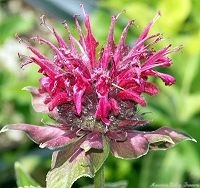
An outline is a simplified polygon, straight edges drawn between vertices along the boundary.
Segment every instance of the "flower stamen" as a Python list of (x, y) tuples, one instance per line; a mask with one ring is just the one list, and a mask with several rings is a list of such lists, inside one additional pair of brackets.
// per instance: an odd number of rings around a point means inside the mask
[(119, 89), (124, 91), (125, 89), (113, 83), (111, 85)]

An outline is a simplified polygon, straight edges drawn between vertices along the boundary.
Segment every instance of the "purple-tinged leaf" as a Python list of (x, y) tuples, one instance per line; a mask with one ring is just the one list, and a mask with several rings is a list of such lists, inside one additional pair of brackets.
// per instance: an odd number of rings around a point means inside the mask
[(155, 150), (164, 150), (174, 146), (178, 143), (185, 140), (190, 140), (195, 142), (197, 141), (185, 133), (179, 132), (173, 129), (165, 127), (164, 127), (162, 128), (161, 128), (151, 132), (148, 132), (144, 133), (144, 137), (147, 138), (148, 141), (150, 145), (150, 149)]
[(50, 187), (58, 188), (62, 187), (63, 188), (71, 188), (72, 184), (78, 179), (81, 177), (88, 177), (92, 178), (96, 175), (95, 174), (100, 168), (105, 161), (108, 156), (109, 152), (109, 146), (105, 140), (104, 138), (104, 145), (103, 150), (97, 150), (93, 149), (92, 152), (90, 149), (87, 153), (82, 149), (80, 147), (83, 143), (85, 140), (85, 138), (83, 138), (74, 143), (69, 145), (63, 150), (54, 152), (53, 154), (52, 161), (52, 167), (51, 171), (47, 174), (47, 188), (52, 188)]
[(79, 139), (81, 139), (81, 137), (77, 137), (75, 133), (71, 132), (70, 133), (66, 133), (58, 137), (56, 137), (52, 139), (40, 144), (40, 147), (43, 148), (48, 147), (46, 148), (53, 149), (62, 149), (60, 148), (64, 147), (69, 144), (75, 142)]
[(161, 134), (147, 133), (145, 134), (144, 132), (144, 136), (148, 141), (149, 145), (149, 149), (156, 150), (164, 150), (169, 148), (173, 146), (174, 144), (175, 146), (175, 144), (171, 138), (169, 136)]
[(48, 126), (40, 126), (25, 124), (12, 124), (10, 125), (6, 125), (6, 126), (2, 128), (1, 132), (4, 132), (10, 130), (18, 130), (23, 131), (35, 142), (41, 145), (41, 147), (49, 147), (50, 149), (54, 148), (53, 149), (61, 147), (70, 143), (75, 139), (76, 139), (76, 135), (69, 130), (64, 130), (64, 127)]
[(47, 184), (46, 185), (47, 188), (53, 188), (51, 187), (57, 188), (61, 188), (59, 187), (66, 188), (70, 188), (75, 181), (79, 178), (83, 176), (91, 177), (91, 179), (94, 175), (94, 173), (91, 167), (89, 158), (86, 156), (84, 150), (80, 148), (80, 144), (84, 141), (80, 140), (74, 144), (70, 144), (66, 149), (54, 152), (52, 158), (52, 169), (48, 172), (46, 180)]
[(119, 158), (126, 159), (133, 159), (138, 158), (146, 154), (148, 154), (147, 153), (149, 149), (154, 150), (164, 150), (174, 146), (175, 145), (180, 142), (186, 140), (197, 141), (184, 133), (182, 133), (170, 128), (160, 128), (160, 129), (150, 132), (135, 131), (131, 132), (127, 132), (126, 140), (124, 141), (117, 141), (113, 139), (110, 137), (111, 150), (114, 156)]
[(196, 142), (196, 140), (189, 135), (187, 134), (176, 130), (168, 127), (162, 127), (164, 128), (160, 128), (155, 131), (154, 132), (154, 133), (159, 134), (167, 135), (168, 136), (172, 139), (175, 144), (185, 140), (190, 140)]
[(135, 159), (140, 157), (144, 155), (148, 152), (149, 147), (147, 146), (149, 145), (147, 140), (144, 136), (143, 138), (143, 134), (137, 133), (138, 132), (127, 133), (127, 137), (125, 141), (120, 141), (110, 140), (111, 150), (111, 151), (115, 157), (125, 159)]
[(80, 147), (83, 149), (84, 149), (85, 152), (89, 151), (91, 149), (103, 149), (103, 147), (102, 134), (98, 132), (93, 132), (91, 133), (86, 136), (86, 140), (82, 143)]

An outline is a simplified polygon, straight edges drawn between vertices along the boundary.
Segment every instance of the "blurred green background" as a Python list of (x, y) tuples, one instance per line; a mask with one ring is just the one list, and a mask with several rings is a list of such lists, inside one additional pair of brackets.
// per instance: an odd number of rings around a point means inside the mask
[[(173, 86), (169, 87), (165, 87), (161, 81), (156, 80), (160, 87), (161, 93), (155, 97), (150, 97), (146, 96), (148, 103), (148, 107), (138, 111), (141, 112), (149, 112), (146, 117), (154, 128), (166, 125), (188, 133), (196, 139), (197, 143), (184, 142), (173, 148), (165, 152), (161, 151), (155, 152), (151, 152), (147, 155), (137, 160), (127, 161), (116, 159), (110, 156), (106, 163), (105, 173), (107, 182), (113, 182), (127, 179), (129, 188), (162, 187), (166, 185), (173, 187), (200, 187), (200, 141), (199, 137), (200, 131), (200, 19), (200, 0), (126, 0), (120, 1), (112, 0), (84, 1), (84, 3), (91, 16), (92, 27), (95, 36), (100, 42), (100, 46), (105, 44), (111, 15), (122, 12), (115, 30), (116, 42), (119, 37), (123, 28), (129, 19), (135, 19), (135, 25), (130, 31), (128, 37), (128, 41), (131, 45), (145, 26), (154, 16), (160, 10), (162, 15), (151, 31), (163, 33), (165, 39), (160, 46), (164, 46), (170, 43), (175, 47), (182, 45), (183, 47), (179, 52), (172, 54), (173, 62), (173, 66), (167, 71), (176, 77), (177, 83)], [(28, 85), (38, 86), (38, 77), (37, 68), (32, 65), (23, 70), (20, 69), (20, 63), (17, 53), (28, 54), (26, 48), (15, 39), (15, 34), (28, 38), (37, 34), (50, 37), (46, 30), (40, 27), (40, 22), (39, 18), (41, 14), (45, 14), (49, 17), (49, 21), (65, 38), (67, 34), (62, 27), (61, 23), (64, 19), (71, 21), (73, 14), (82, 14), (78, 1), (61, 1), (44, 1), (0, 0), (0, 128), (9, 123), (24, 122), (34, 124), (42, 124), (41, 120), (45, 122), (49, 121), (45, 115), (36, 113), (32, 109), (30, 95), (20, 89)], [(0, 135), (0, 188), (10, 188), (17, 187), (16, 180), (16, 175), (18, 178), (18, 185), (27, 178), (34, 186), (38, 182), (41, 186), (45, 187), (45, 176), (50, 167), (51, 152), (44, 149), (39, 149), (37, 145), (33, 143), (21, 132), (13, 131)], [(80, 178), (73, 186), (74, 188), (84, 186), (92, 182), (89, 178)], [(73, 22), (71, 22), (72, 32), (74, 29)], [(14, 165), (17, 170), (16, 174), (14, 170)], [(43, 4), (37, 4), (39, 2)]]

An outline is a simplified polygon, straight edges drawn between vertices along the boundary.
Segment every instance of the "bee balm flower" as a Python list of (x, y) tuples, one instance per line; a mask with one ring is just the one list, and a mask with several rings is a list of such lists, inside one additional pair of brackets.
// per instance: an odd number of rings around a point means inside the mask
[[(93, 149), (103, 150), (106, 142), (108, 144), (111, 151), (116, 157), (125, 158), (137, 158), (147, 153), (148, 149), (165, 149), (180, 141), (191, 138), (172, 129), (167, 128), (163, 128), (150, 132), (143, 132), (136, 129), (139, 126), (145, 125), (146, 121), (139, 115), (136, 114), (136, 105), (146, 106), (146, 101), (142, 94), (155, 95), (159, 92), (157, 86), (149, 80), (149, 77), (155, 77), (159, 78), (167, 85), (171, 85), (175, 83), (175, 79), (170, 75), (157, 71), (156, 68), (168, 67), (172, 64), (168, 54), (173, 51), (170, 45), (157, 51), (153, 49), (153, 45), (161, 40), (161, 34), (149, 35), (149, 31), (159, 16), (159, 14), (150, 22), (141, 34), (133, 46), (126, 45), (126, 36), (129, 29), (133, 24), (133, 21), (129, 21), (123, 31), (117, 45), (114, 41), (114, 29), (118, 16), (112, 16), (106, 46), (99, 51), (97, 49), (98, 43), (93, 34), (91, 29), (89, 16), (83, 11), (85, 19), (84, 22), (86, 32), (83, 32), (76, 17), (75, 18), (76, 28), (80, 39), (76, 39), (71, 33), (67, 23), (65, 21), (64, 25), (68, 33), (69, 40), (67, 42), (53, 29), (46, 24), (43, 16), (42, 23), (57, 40), (57, 45), (39, 36), (32, 38), (37, 42), (44, 44), (52, 50), (53, 57), (49, 58), (39, 52), (37, 49), (26, 43), (27, 47), (34, 55), (30, 57), (26, 57), (22, 67), (28, 63), (36, 63), (40, 67), (39, 71), (42, 75), (39, 88), (27, 87), (25, 89), (31, 92), (33, 99), (33, 106), (36, 111), (48, 113), (51, 117), (57, 121), (57, 125), (40, 126), (23, 124), (16, 124), (8, 125), (1, 130), (13, 129), (25, 131), (32, 139), (42, 147), (47, 147), (51, 149), (62, 149), (73, 143), (76, 144), (78, 156), (81, 152), (87, 152)], [(96, 54), (100, 54), (99, 58)]]

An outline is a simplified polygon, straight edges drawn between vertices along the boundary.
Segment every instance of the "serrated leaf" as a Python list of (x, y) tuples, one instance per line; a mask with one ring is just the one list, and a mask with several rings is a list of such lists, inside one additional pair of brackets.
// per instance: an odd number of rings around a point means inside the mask
[(15, 165), (15, 171), (17, 183), (18, 187), (35, 187), (40, 188), (41, 186), (28, 174), (19, 162), (16, 162)]
[(70, 188), (72, 185), (78, 178), (83, 177), (88, 177), (92, 178), (96, 175), (95, 174), (100, 168), (105, 161), (109, 153), (109, 148), (107, 143), (105, 139), (104, 140), (104, 145), (103, 150), (92, 149), (88, 152), (85, 152), (80, 146), (83, 142), (85, 140), (81, 139), (75, 143), (68, 145), (65, 150), (57, 151), (53, 153), (52, 162), (52, 169), (47, 175), (47, 188), (61, 188), (59, 187), (66, 188)]

